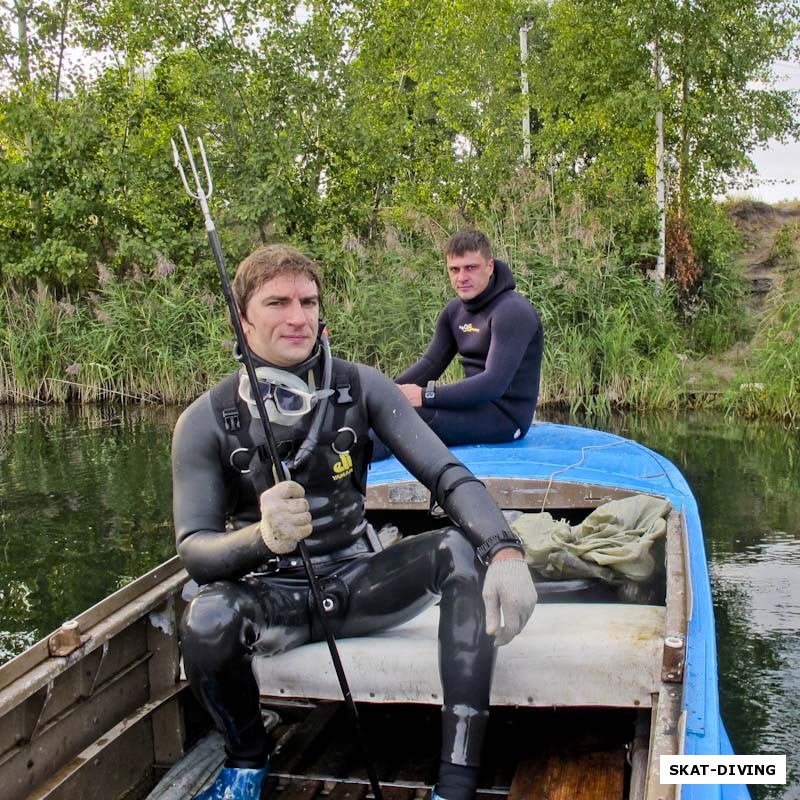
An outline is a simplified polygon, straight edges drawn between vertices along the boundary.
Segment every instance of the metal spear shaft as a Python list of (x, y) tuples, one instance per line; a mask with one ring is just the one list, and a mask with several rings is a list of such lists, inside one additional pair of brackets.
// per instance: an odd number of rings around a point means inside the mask
[[(206, 180), (205, 186), (201, 180), (185, 129), (180, 125), (180, 134), (194, 183), (194, 189), (187, 178), (176, 142), (171, 138), (174, 162), (187, 194), (199, 202), (202, 212), (208, 237), (220, 277), (231, 320), (239, 349), (242, 355), (251, 389), (265, 436), (267, 453), (259, 446), (259, 454), (263, 463), (271, 462), (277, 482), (288, 480), (287, 471), (279, 455), (276, 442), (259, 387), (251, 352), (246, 339), (227, 271), (217, 231), (209, 210), (208, 201), (213, 192), (213, 183), (204, 145), (200, 136), (197, 141)], [(322, 591), (311, 561), (305, 542), (301, 540), (298, 545), (315, 604), (344, 700), (365, 759), (368, 777), (376, 800), (383, 800), (382, 792), (373, 761), (370, 756), (357, 710), (341, 660), (335, 638), (325, 615)]]

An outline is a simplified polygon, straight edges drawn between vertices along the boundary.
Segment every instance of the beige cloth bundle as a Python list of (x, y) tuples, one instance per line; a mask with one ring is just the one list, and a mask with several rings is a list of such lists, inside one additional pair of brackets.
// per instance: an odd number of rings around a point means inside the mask
[(566, 580), (580, 578), (598, 578), (609, 583), (616, 584), (632, 581), (639, 583), (649, 580), (655, 572), (655, 561), (650, 551), (655, 541), (666, 535), (666, 519), (671, 508), (670, 501), (645, 495), (635, 495), (628, 498), (611, 501), (597, 508), (580, 524), (572, 526), (562, 520), (555, 520), (548, 512), (523, 514), (511, 523), (511, 527), (523, 541), (529, 566), (543, 577), (555, 580)]

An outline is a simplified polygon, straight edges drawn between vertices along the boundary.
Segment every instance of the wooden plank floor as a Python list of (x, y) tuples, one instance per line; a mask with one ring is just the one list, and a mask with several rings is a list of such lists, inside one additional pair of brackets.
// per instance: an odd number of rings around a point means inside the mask
[[(623, 800), (626, 796), (626, 769), (625, 746), (633, 737), (633, 713), (623, 710), (572, 710), (564, 711), (494, 708), (486, 738), (479, 783), (478, 800), (603, 800)], [(364, 762), (343, 704), (334, 702), (293, 704), (282, 702), (269, 706), (281, 716), (281, 722), (271, 733), (275, 750), (262, 797), (279, 796), (279, 800), (364, 800), (372, 797)], [(386, 800), (429, 800), (439, 764), (439, 708), (430, 706), (359, 704), (359, 715)]]

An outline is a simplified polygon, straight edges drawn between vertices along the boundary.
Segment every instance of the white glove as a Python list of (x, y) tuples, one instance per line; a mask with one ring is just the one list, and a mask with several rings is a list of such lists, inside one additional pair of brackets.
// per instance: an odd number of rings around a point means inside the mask
[(261, 494), (260, 499), (261, 516), (260, 531), (263, 540), (270, 551), (276, 554), (287, 554), (296, 548), (297, 542), (307, 537), (312, 531), (311, 516), (303, 487), (295, 481), (285, 481), (272, 486)]
[(486, 573), (483, 590), (483, 596), (486, 612), (486, 629), (488, 634), (495, 637), (495, 646), (499, 647), (508, 643), (522, 630), (533, 612), (537, 599), (537, 593), (526, 560), (522, 558), (508, 558), (491, 562)]

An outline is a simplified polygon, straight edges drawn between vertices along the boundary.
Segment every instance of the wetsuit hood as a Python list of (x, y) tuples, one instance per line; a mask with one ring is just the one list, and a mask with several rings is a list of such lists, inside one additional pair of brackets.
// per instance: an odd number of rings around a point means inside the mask
[(506, 263), (498, 259), (494, 259), (494, 270), (487, 287), (481, 294), (469, 300), (461, 301), (466, 309), (471, 312), (476, 312), (485, 306), (502, 293), (514, 289), (516, 285), (514, 277), (510, 269)]

